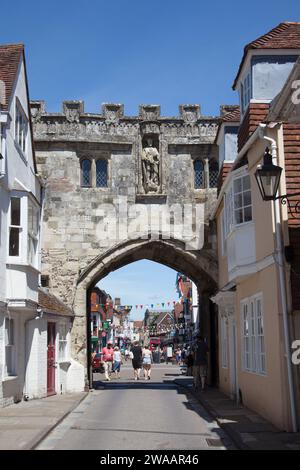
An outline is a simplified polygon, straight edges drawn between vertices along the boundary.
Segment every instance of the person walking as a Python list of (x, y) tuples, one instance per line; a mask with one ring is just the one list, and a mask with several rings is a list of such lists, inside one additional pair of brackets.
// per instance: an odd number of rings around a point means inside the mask
[(133, 345), (131, 349), (132, 367), (133, 365), (134, 373), (134, 379), (135, 381), (140, 379), (140, 373), (142, 365), (142, 349), (137, 340)]
[(193, 357), (194, 355), (193, 377), (194, 375), (194, 385), (195, 391), (199, 389), (201, 383), (201, 391), (204, 391), (206, 382), (207, 375), (208, 357), (209, 348), (201, 335), (197, 336), (197, 342), (194, 348)]
[(109, 381), (111, 380), (110, 377), (112, 371), (113, 355), (114, 352), (112, 343), (108, 342), (107, 346), (102, 349), (102, 358), (104, 365), (104, 371), (106, 380)]
[(193, 369), (194, 359), (192, 350), (189, 348), (187, 352), (185, 362), (187, 367), (187, 371), (186, 375), (189, 376), (193, 376)]
[(142, 352), (143, 362), (144, 376), (145, 380), (150, 380), (151, 376), (151, 365), (153, 361), (153, 358), (151, 350), (150, 351), (149, 346), (145, 346)]
[(128, 347), (126, 347), (124, 355), (125, 357), (125, 358), (126, 363), (129, 357), (129, 352)]
[(181, 349), (178, 347), (176, 351), (176, 361), (177, 365), (181, 365)]
[(117, 346), (114, 348), (113, 359), (113, 371), (115, 374), (117, 379), (120, 379), (120, 372), (122, 360), (121, 352)]

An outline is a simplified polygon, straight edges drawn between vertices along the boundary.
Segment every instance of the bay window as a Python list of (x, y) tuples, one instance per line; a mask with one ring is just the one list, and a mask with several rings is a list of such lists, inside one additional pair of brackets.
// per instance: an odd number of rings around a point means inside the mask
[(252, 221), (252, 202), (251, 198), (250, 175), (245, 175), (234, 178), (231, 185), (225, 194), (224, 204), (225, 206), (224, 216), (225, 218), (224, 226), (225, 230), (225, 237), (227, 237), (232, 229), (236, 226), (240, 225), (244, 223)]
[(14, 320), (11, 318), (6, 317), (5, 320), (4, 332), (5, 340), (5, 372), (7, 376), (15, 375), (15, 354), (14, 331)]
[(22, 229), (21, 222), (21, 198), (17, 197), (12, 197), (10, 207), (10, 214), (9, 237), (9, 256), (14, 257), (19, 257), (21, 248), (21, 233)]
[(37, 249), (38, 245), (39, 223), (39, 209), (29, 198), (28, 203), (28, 263), (32, 265), (32, 266), (36, 266)]
[(25, 114), (19, 101), (17, 100), (16, 99), (15, 118), (15, 140), (19, 147), (25, 155), (26, 151), (26, 146), (28, 127), (28, 120)]

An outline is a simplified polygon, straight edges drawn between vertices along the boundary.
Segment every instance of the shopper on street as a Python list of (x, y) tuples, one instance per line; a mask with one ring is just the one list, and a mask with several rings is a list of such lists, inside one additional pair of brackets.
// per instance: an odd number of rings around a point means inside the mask
[(102, 358), (104, 365), (105, 377), (107, 381), (111, 381), (110, 376), (112, 371), (113, 357), (114, 349), (113, 351), (113, 346), (111, 342), (108, 342), (107, 346), (102, 349)]
[(135, 381), (140, 379), (140, 375), (142, 364), (142, 349), (138, 342), (136, 341), (132, 347), (131, 350), (132, 365), (134, 370), (134, 379)]
[(145, 380), (150, 380), (151, 376), (151, 365), (153, 361), (152, 353), (148, 346), (145, 346), (142, 352), (143, 362), (144, 376)]
[(117, 379), (120, 379), (120, 372), (122, 360), (121, 352), (117, 346), (114, 348), (113, 359), (113, 371), (115, 374)]
[(195, 390), (199, 390), (201, 384), (201, 391), (205, 390), (205, 386), (207, 374), (208, 356), (209, 349), (206, 342), (205, 342), (203, 337), (199, 335), (197, 338), (197, 342), (194, 348), (193, 354), (194, 358), (193, 374), (194, 378), (194, 386)]

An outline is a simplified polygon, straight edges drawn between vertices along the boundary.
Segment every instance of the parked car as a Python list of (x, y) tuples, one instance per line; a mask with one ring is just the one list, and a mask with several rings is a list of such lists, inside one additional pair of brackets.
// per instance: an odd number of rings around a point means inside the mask
[(92, 362), (92, 371), (96, 373), (104, 373), (104, 367), (102, 359), (102, 354), (100, 353), (98, 353), (93, 357)]

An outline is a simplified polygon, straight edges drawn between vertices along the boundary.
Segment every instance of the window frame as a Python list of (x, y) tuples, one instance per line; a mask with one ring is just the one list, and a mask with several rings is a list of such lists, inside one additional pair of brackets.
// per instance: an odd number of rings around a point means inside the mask
[[(59, 321), (57, 330), (58, 334), (58, 340), (57, 359), (58, 363), (61, 363), (70, 362), (70, 349), (69, 345), (70, 331), (70, 327), (69, 323), (65, 322), (60, 322)], [(60, 347), (63, 346), (62, 348)], [(62, 353), (63, 350), (63, 355)]]
[(228, 336), (227, 319), (225, 316), (221, 316), (221, 365), (223, 369), (228, 369), (229, 364), (228, 345), (229, 344), (228, 340)]
[[(205, 164), (204, 160), (200, 157), (198, 157), (193, 160), (193, 186), (195, 190), (202, 190), (206, 188), (206, 183), (205, 168)], [(202, 184), (201, 186), (197, 186), (196, 183), (196, 169), (195, 167), (198, 162), (200, 162), (202, 166), (201, 173), (202, 171)]]
[[(27, 263), (31, 266), (37, 268), (38, 264), (39, 234), (40, 236), (40, 207), (32, 198), (28, 197), (27, 205)], [(36, 230), (32, 229), (30, 231), (30, 206), (32, 209), (32, 221), (34, 225), (34, 219), (36, 216)], [(29, 247), (34, 246), (33, 257), (30, 257), (31, 249)], [(32, 241), (32, 246), (31, 244)]]
[[(267, 374), (265, 338), (264, 318), (263, 307), (263, 296), (262, 293), (256, 294), (248, 298), (241, 301), (241, 334), (242, 346), (241, 350), (242, 354), (242, 368), (243, 372), (252, 373), (257, 375), (266, 376)], [(248, 325), (247, 334), (245, 334), (245, 311), (247, 311), (247, 319)], [(259, 334), (258, 327), (258, 319), (260, 319), (262, 327), (262, 333)], [(259, 316), (257, 307), (258, 303), (260, 305)]]
[[(107, 158), (99, 157), (95, 159), (95, 187), (98, 189), (107, 189), (109, 184), (109, 163)], [(106, 185), (98, 185), (98, 180), (97, 182), (98, 176), (98, 170), (97, 168), (98, 162), (104, 162), (106, 166)]]
[[(23, 226), (22, 221), (23, 223), (22, 210), (22, 198), (12, 194), (10, 198), (9, 214), (8, 235), (8, 255), (9, 259), (13, 259), (14, 261), (22, 259), (22, 238)], [(12, 230), (16, 230), (18, 233), (18, 255), (11, 254), (11, 238)], [(13, 200), (18, 201), (19, 207), (19, 224), (15, 224), (12, 219), (13, 217)]]
[[(29, 121), (27, 116), (18, 97), (16, 97), (15, 102), (15, 109), (14, 132), (14, 140), (16, 145), (18, 149), (27, 160), (28, 135)], [(21, 123), (21, 129), (19, 128)], [(20, 138), (21, 135), (21, 140)]]
[[(3, 373), (4, 379), (10, 377), (17, 377), (16, 364), (16, 322), (14, 318), (9, 316), (5, 316), (4, 321), (3, 330), (4, 328), (4, 362)], [(10, 370), (8, 367), (8, 350), (9, 348), (10, 360)], [(7, 327), (7, 322), (9, 326)]]
[[(91, 188), (93, 187), (92, 168), (92, 163), (93, 163), (91, 158), (85, 156), (80, 159), (80, 187), (83, 188)], [(83, 164), (85, 161), (89, 162), (90, 166), (89, 171), (89, 184), (83, 184)]]
[[(252, 196), (251, 177), (249, 173), (244, 171), (233, 176), (230, 184), (224, 194), (224, 202), (225, 224), (225, 236), (226, 240), (229, 237), (233, 230), (246, 225), (246, 224), (253, 223), (253, 203)], [(242, 192), (235, 192), (236, 181), (241, 180), (242, 188)], [(243, 218), (242, 222), (238, 222), (236, 218), (236, 214), (238, 210), (242, 210)], [(242, 199), (242, 204), (240, 207), (236, 207), (235, 203), (236, 201), (236, 196), (240, 195)], [(245, 221), (245, 210), (251, 208), (251, 219)], [(244, 204), (244, 194), (249, 192), (250, 196), (250, 204)], [(244, 189), (244, 179), (249, 177), (249, 189)]]

